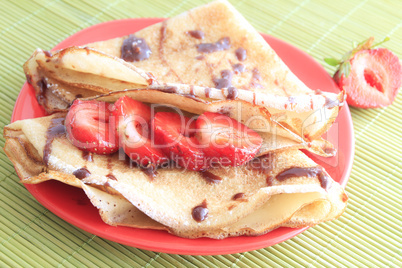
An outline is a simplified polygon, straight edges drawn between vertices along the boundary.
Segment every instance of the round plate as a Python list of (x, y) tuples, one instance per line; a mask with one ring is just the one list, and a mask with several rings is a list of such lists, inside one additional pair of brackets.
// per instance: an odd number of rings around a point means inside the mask
[[(109, 226), (102, 221), (96, 208), (92, 206), (82, 190), (54, 181), (50, 181), (35, 185), (24, 185), (40, 203), (62, 219), (86, 231), (106, 239), (127, 245), (143, 249), (167, 253), (178, 254), (209, 255), (238, 253), (262, 248), (276, 244), (291, 238), (307, 229), (279, 228), (267, 234), (256, 237), (235, 237), (217, 240), (207, 238), (191, 239), (186, 239), (174, 236), (163, 231)], [(346, 104), (340, 112), (337, 120), (325, 137), (335, 144), (338, 149), (337, 157), (327, 158), (321, 158), (311, 155), (314, 160), (325, 167), (332, 177), (342, 185), (346, 185), (351, 169), (354, 151), (354, 144), (352, 122), (349, 109)], [(325, 70), (310, 56), (293, 46), (273, 37), (263, 34), (264, 38), (297, 76), (311, 88), (338, 93), (339, 90)], [(54, 49), (60, 49), (75, 45), (80, 45), (130, 34), (135, 32), (145, 27), (163, 20), (159, 18), (141, 18), (106, 22), (85, 29), (71, 36), (57, 45)], [(34, 90), (29, 84), (25, 83), (21, 90), (15, 105), (11, 121), (44, 116), (45, 112), (37, 103)], [(342, 135), (338, 135), (341, 130)]]

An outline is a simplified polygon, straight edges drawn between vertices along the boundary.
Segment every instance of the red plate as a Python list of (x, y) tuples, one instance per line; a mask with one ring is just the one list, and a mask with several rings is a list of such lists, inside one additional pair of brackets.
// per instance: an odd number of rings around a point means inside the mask
[[(102, 221), (96, 209), (92, 206), (82, 190), (54, 181), (50, 181), (35, 185), (26, 185), (26, 187), (41, 204), (66, 221), (84, 230), (101, 237), (123, 244), (143, 249), (174, 254), (212, 255), (237, 253), (259, 249), (276, 244), (291, 238), (307, 229), (279, 228), (265, 235), (254, 237), (236, 237), (219, 240), (205, 238), (195, 239), (185, 239), (171, 235), (164, 231), (146, 230), (124, 227), (113, 227), (106, 224)], [(311, 157), (325, 167), (332, 177), (342, 185), (345, 186), (350, 175), (354, 152), (354, 143), (352, 121), (348, 106), (344, 106), (341, 111), (336, 122), (331, 128), (327, 138), (337, 146), (338, 150), (337, 156), (330, 159)], [(310, 56), (293, 46), (273, 37), (262, 34), (265, 39), (299, 78), (311, 88), (332, 92), (339, 92), (339, 90), (325, 70)], [(54, 49), (59, 49), (75, 45), (83, 45), (87, 43), (113, 38), (133, 33), (145, 27), (163, 20), (159, 18), (140, 18), (106, 22), (85, 29), (71, 36), (57, 45)], [(15, 105), (11, 121), (45, 116), (43, 109), (38, 105), (33, 88), (25, 82), (21, 90)]]

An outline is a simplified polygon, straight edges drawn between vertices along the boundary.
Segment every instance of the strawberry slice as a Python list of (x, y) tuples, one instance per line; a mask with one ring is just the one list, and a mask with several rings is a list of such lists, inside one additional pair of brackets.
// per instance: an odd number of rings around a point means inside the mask
[(373, 108), (384, 107), (392, 104), (401, 85), (401, 77), (402, 75), (400, 62), (397, 56), (387, 49), (383, 48), (377, 48), (379, 49), (362, 50), (356, 53), (350, 61), (351, 68), (349, 76), (347, 78), (344, 74), (339, 77), (339, 75), (335, 76), (335, 80), (340, 88), (345, 89), (348, 96), (347, 103), (353, 106), (363, 108)]
[(158, 166), (168, 161), (168, 160), (160, 149), (156, 148), (150, 139), (150, 129), (151, 111), (150, 107), (127, 96), (123, 96), (115, 102), (115, 109), (112, 114), (115, 116), (116, 122), (116, 127), (119, 137), (121, 146), (126, 154), (134, 161), (143, 167), (147, 167), (150, 165)]
[(203, 152), (198, 147), (198, 142), (194, 135), (195, 135), (195, 120), (176, 113), (168, 112), (157, 112), (153, 120), (153, 124), (155, 137), (155, 142), (160, 145), (161, 148), (169, 158), (177, 163), (178, 165), (187, 169), (197, 171), (204, 170), (208, 167), (205, 161)]
[(67, 132), (67, 136), (71, 143), (80, 149), (97, 154), (110, 154), (115, 152), (119, 149), (118, 145), (118, 141), (114, 125), (108, 124), (111, 119), (111, 110), (113, 109), (113, 105), (105, 102), (75, 100), (66, 116), (65, 124)]
[[(345, 90), (348, 96), (347, 103), (353, 106), (363, 108), (375, 108), (388, 106), (393, 102), (401, 85), (402, 73), (401, 65), (398, 57), (389, 50), (384, 48), (373, 49), (377, 45), (372, 45), (374, 38), (370, 38), (362, 42), (355, 48), (344, 56), (342, 60), (326, 59), (326, 62), (334, 66), (340, 64), (339, 68), (334, 75), (334, 79), (340, 88)], [(383, 43), (389, 39), (384, 39)]]
[(258, 133), (250, 129), (241, 123), (225, 115), (216, 113), (206, 112), (197, 118), (196, 122), (197, 134), (196, 134), (200, 144), (209, 162), (218, 163), (223, 166), (239, 166), (253, 159), (261, 146), (262, 140)]

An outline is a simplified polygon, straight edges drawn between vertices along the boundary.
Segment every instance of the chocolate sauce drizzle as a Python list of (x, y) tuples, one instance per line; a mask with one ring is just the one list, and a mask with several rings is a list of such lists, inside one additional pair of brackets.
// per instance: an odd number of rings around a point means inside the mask
[(196, 96), (194, 91), (194, 87), (192, 84), (190, 87), (190, 94), (186, 94), (180, 93), (177, 92), (178, 88), (174, 86), (167, 87), (163, 88), (160, 88), (159, 90), (166, 93), (171, 93), (177, 94), (189, 98), (195, 101), (204, 103), (206, 102), (202, 99)]
[(235, 100), (238, 96), (238, 92), (237, 88), (233, 87), (229, 87), (228, 89), (228, 93), (226, 97), (226, 99), (231, 100)]
[(225, 115), (229, 117), (230, 117), (231, 113), (230, 111), (230, 107), (221, 107), (218, 111), (217, 109), (217, 113)]
[(338, 99), (331, 99), (327, 97), (326, 96), (325, 106), (326, 108), (331, 109), (335, 108), (335, 107), (339, 106), (340, 103)]
[(173, 73), (179, 81), (179, 82), (183, 83), (183, 82), (179, 76), (173, 69), (166, 59), (165, 57), (164, 44), (166, 38), (167, 26), (167, 20), (164, 20), (161, 24), (160, 32), (159, 49), (159, 56), (163, 64), (165, 64), (169, 69), (168, 73), (165, 76), (170, 73)]
[(88, 56), (90, 54), (91, 48), (90, 48), (87, 46), (86, 46), (82, 49), (85, 49)]
[(52, 51), (44, 50), (43, 53), (48, 57), (52, 57), (53, 56), (51, 52)]
[(106, 166), (109, 172), (106, 176), (108, 179), (115, 180), (117, 181), (117, 178), (112, 174), (113, 168), (113, 164), (112, 160), (113, 162), (112, 158), (109, 157), (107, 160), (107, 164)]
[(207, 170), (203, 171), (200, 171), (199, 173), (202, 177), (208, 184), (212, 184), (221, 182), (222, 180), (222, 178), (212, 173)]
[(256, 68), (255, 67), (252, 71), (252, 75), (249, 85), (249, 87), (257, 88), (261, 88), (263, 86), (258, 82), (262, 79), (258, 69)]
[(336, 149), (329, 147), (325, 147), (324, 150), (325, 153), (331, 155), (335, 155), (337, 151)]
[(124, 155), (125, 165), (129, 168), (135, 168), (139, 167), (138, 163), (132, 160), (128, 155), (124, 153), (123, 149), (120, 149), (119, 153), (120, 155)]
[(243, 61), (246, 60), (247, 56), (247, 51), (243, 48), (239, 47), (241, 48), (236, 49), (235, 54), (237, 58), (239, 61)]
[(26, 74), (26, 78), (27, 82), (28, 83), (32, 85), (32, 75), (28, 74)]
[(90, 152), (86, 151), (82, 151), (82, 156), (84, 160), (89, 162), (93, 162), (93, 154)]
[(91, 175), (90, 171), (85, 167), (78, 169), (73, 172), (73, 175), (79, 179), (81, 180)]
[(113, 174), (109, 173), (110, 174), (106, 175), (107, 178), (113, 180), (117, 181), (117, 179)]
[[(126, 154), (125, 154), (123, 150), (121, 149), (120, 153), (124, 155), (124, 159), (126, 167), (131, 168), (139, 168), (151, 181), (156, 177), (158, 173), (157, 171), (157, 167), (153, 165), (150, 165), (145, 167), (141, 165), (137, 162), (133, 160)], [(169, 162), (167, 162), (164, 167), (164, 164), (161, 164), (161, 168), (167, 167), (169, 164)]]
[(145, 60), (149, 58), (152, 52), (145, 40), (143, 38), (139, 38), (132, 34), (129, 37), (124, 40), (121, 49), (121, 58), (126, 61), (130, 62), (139, 61)]
[(259, 81), (261, 80), (261, 76), (258, 69), (256, 68), (255, 67), (252, 71), (252, 79), (255, 81)]
[(228, 50), (230, 47), (230, 39), (229, 37), (225, 37), (220, 39), (216, 42), (214, 43), (206, 43), (198, 44), (196, 45), (198, 53), (211, 53), (224, 50)]
[(247, 201), (247, 198), (244, 196), (247, 196), (243, 193), (239, 193), (235, 194), (232, 198), (233, 200), (238, 201)]
[(196, 39), (204, 39), (204, 32), (203, 32), (200, 30), (191, 30), (193, 31), (188, 31), (185, 33)]
[(204, 199), (204, 201), (200, 205), (193, 208), (192, 211), (192, 216), (195, 221), (200, 222), (204, 221), (208, 216), (208, 211), (206, 199)]
[(315, 166), (317, 167), (309, 167), (305, 168), (301, 167), (293, 167), (285, 170), (280, 173), (276, 176), (277, 181), (281, 181), (294, 177), (317, 177), (320, 181), (321, 187), (327, 190), (329, 189), (332, 183), (329, 177), (320, 166)]
[(214, 78), (213, 80), (217, 89), (225, 88), (229, 88), (231, 86), (231, 82), (233, 75), (233, 73), (229, 70), (222, 70), (221, 73), (221, 78)]
[(177, 93), (177, 87), (173, 86), (169, 86), (171, 87), (162, 88), (161, 91), (168, 93)]
[(199, 55), (195, 57), (195, 59), (200, 60), (204, 60), (205, 58), (205, 56), (203, 55)]
[[(325, 102), (324, 107), (331, 109), (341, 105), (340, 101), (336, 98), (337, 99), (331, 99), (324, 95), (322, 91), (318, 89), (316, 89), (315, 92), (316, 95), (323, 95), (325, 98)], [(311, 108), (313, 105), (311, 100), (311, 102)]]
[(274, 177), (273, 176), (269, 176), (266, 178), (266, 182), (267, 186), (272, 186), (273, 185)]
[(203, 103), (207, 103), (202, 99), (201, 99), (198, 97), (192, 94), (178, 94), (181, 95), (185, 97), (189, 98), (195, 101)]
[(113, 168), (112, 158), (108, 157), (110, 158), (107, 158), (107, 165), (106, 166), (109, 171), (111, 171)]
[(66, 132), (64, 124), (65, 117), (55, 117), (57, 118), (52, 118), (49, 126), (46, 133), (46, 141), (43, 153), (43, 160), (46, 166), (48, 166), (49, 162), (49, 160), (52, 148), (52, 143), (55, 138), (63, 136)]
[(141, 169), (144, 173), (151, 181), (154, 180), (158, 173), (157, 172), (157, 168), (155, 166), (151, 165), (147, 166), (149, 167), (140, 167)]
[(47, 101), (46, 92), (48, 88), (48, 85), (47, 80), (44, 76), (43, 78), (37, 81), (36, 85), (38, 86), (39, 90), (39, 92), (36, 92), (36, 97), (39, 104), (44, 105), (45, 105)]
[(245, 67), (242, 63), (239, 63), (232, 65), (233, 70), (235, 74), (239, 74), (245, 71)]
[(191, 95), (195, 96), (194, 87), (194, 85), (190, 85), (190, 95)]

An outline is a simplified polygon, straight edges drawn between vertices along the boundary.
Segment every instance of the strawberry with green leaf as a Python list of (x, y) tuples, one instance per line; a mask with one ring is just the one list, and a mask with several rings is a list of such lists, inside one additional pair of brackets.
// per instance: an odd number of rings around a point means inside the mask
[(362, 108), (375, 108), (388, 106), (393, 102), (401, 85), (402, 75), (402, 68), (399, 60), (397, 56), (389, 50), (385, 48), (374, 48), (389, 40), (388, 37), (379, 43), (373, 44), (375, 38), (372, 37), (356, 45), (355, 44), (353, 49), (345, 54), (341, 59), (327, 58), (324, 59), (326, 63), (332, 66), (339, 66), (333, 77), (335, 81), (341, 89), (345, 90), (348, 96), (347, 101), (349, 105)]

